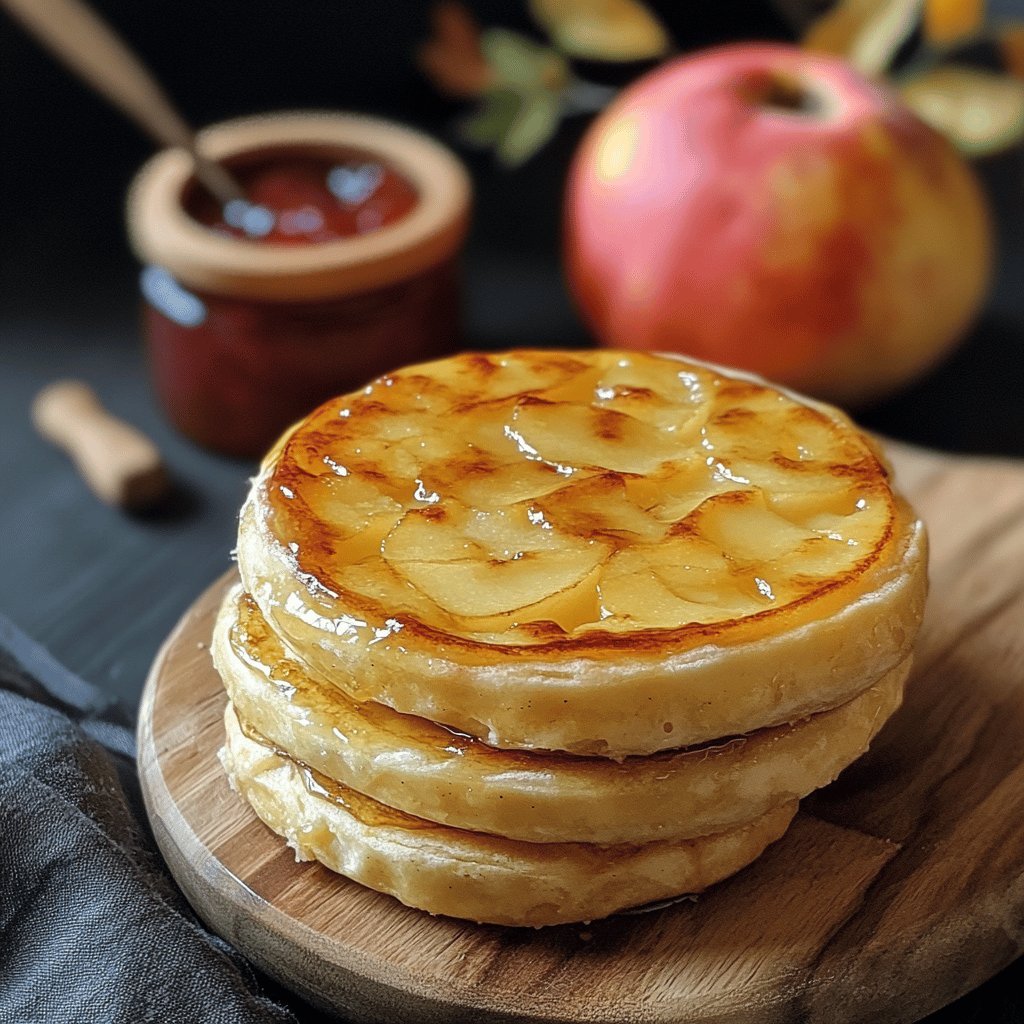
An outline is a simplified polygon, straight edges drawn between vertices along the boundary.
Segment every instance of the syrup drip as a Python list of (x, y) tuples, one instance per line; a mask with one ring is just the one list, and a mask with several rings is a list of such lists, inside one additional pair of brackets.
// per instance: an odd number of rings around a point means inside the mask
[(437, 824), (387, 806), (337, 781), (330, 779), (304, 762), (297, 759), (262, 735), (242, 720), (238, 720), (241, 731), (250, 740), (290, 763), (298, 770), (305, 788), (310, 794), (330, 801), (340, 807), (363, 824), (372, 827), (384, 827), (414, 830), (437, 829)]

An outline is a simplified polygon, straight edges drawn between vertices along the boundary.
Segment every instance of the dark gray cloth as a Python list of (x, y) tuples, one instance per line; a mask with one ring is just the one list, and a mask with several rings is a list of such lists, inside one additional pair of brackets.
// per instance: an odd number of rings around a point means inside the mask
[(237, 952), (202, 926), (166, 872), (147, 827), (135, 774), (133, 732), (124, 714), (0, 617), (0, 1023), (5, 1024), (187, 1022), (229, 1024), (297, 1021), (296, 1016)]

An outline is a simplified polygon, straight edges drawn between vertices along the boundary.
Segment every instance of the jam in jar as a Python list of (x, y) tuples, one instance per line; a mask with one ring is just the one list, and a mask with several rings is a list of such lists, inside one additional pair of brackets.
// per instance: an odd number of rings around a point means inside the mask
[(233, 201), (222, 207), (205, 189), (194, 188), (184, 205), (197, 220), (221, 234), (242, 239), (258, 239), (266, 244), (289, 245), (315, 244), (365, 234), (388, 226), (408, 214), (418, 202), (413, 185), (396, 171), (371, 157), (353, 152), (316, 156), (267, 152), (254, 154), (233, 168), (234, 176), (245, 192), (247, 202)]
[(463, 167), (446, 149), (417, 132), (379, 120), (340, 114), (289, 114), (247, 119), (214, 126), (199, 136), (205, 153), (227, 165), (246, 192), (247, 201), (221, 206), (193, 180), (189, 156), (173, 149), (157, 155), (142, 169), (129, 194), (128, 217), (132, 245), (143, 262), (144, 328), (156, 391), (171, 420), (188, 436), (209, 448), (239, 456), (260, 455), (285, 428), (328, 397), (351, 389), (396, 366), (450, 353), (459, 346), (460, 303), (457, 259), (468, 221), (471, 188)]

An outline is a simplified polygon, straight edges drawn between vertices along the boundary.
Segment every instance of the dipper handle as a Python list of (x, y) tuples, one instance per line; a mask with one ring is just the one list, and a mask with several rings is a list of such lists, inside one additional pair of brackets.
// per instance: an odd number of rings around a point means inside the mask
[(167, 493), (169, 482), (159, 451), (151, 440), (135, 428), (106, 411), (91, 388), (79, 381), (67, 380), (50, 384), (36, 396), (32, 408), (33, 422), (42, 435), (67, 452), (94, 493), (107, 503), (131, 509), (139, 509), (152, 505)]
[(191, 152), (196, 162), (196, 175), (222, 204), (244, 197), (241, 188), (220, 165), (197, 152), (194, 132), (178, 112), (151, 73), (117, 35), (82, 0), (2, 0), (3, 6), (47, 47), (81, 77), (130, 117), (162, 145), (182, 147)]

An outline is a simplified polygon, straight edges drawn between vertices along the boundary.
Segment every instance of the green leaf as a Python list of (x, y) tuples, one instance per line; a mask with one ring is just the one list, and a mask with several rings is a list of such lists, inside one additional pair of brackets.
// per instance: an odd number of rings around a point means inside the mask
[(525, 92), (541, 86), (552, 87), (563, 87), (569, 78), (568, 66), (562, 56), (550, 48), (537, 43), (521, 34), (506, 29), (492, 28), (481, 34), (481, 45), (484, 56), (500, 84)]
[(672, 47), (671, 39), (661, 22), (641, 0), (530, 0), (530, 8), (534, 17), (547, 31), (558, 48), (573, 57), (606, 61), (627, 61), (650, 60), (664, 56)]
[(460, 123), (459, 132), (466, 143), (478, 147), (493, 148), (505, 135), (518, 114), (521, 104), (521, 98), (517, 92), (506, 88), (495, 88), (488, 91), (478, 108)]
[(948, 138), (964, 153), (971, 156), (985, 155), (1010, 147), (1024, 138), (1024, 82), (1008, 76), (976, 68), (953, 65), (946, 65), (904, 82), (900, 87), (903, 98), (922, 119)]
[(461, 126), (461, 135), (468, 143), (494, 148), (497, 159), (507, 166), (517, 166), (525, 161), (550, 139), (557, 129), (563, 112), (563, 99), (570, 81), (568, 64), (560, 54), (517, 33), (500, 28), (488, 30), (481, 37), (482, 50), (495, 82), (485, 96), (482, 104)]
[(561, 119), (562, 107), (560, 94), (539, 87), (525, 94), (507, 88), (498, 88), (490, 91), (478, 109), (460, 124), (460, 134), (468, 144), (494, 149), (498, 161), (509, 167), (518, 166), (530, 158), (555, 134)]
[(806, 49), (845, 56), (853, 66), (869, 77), (880, 76), (890, 64), (902, 44), (907, 40), (919, 21), (924, 0), (841, 0), (814, 23), (804, 37), (802, 44)]
[(520, 107), (497, 146), (496, 155), (503, 164), (512, 167), (522, 164), (538, 151), (556, 132), (561, 119), (561, 99), (558, 93), (541, 89), (521, 97)]

